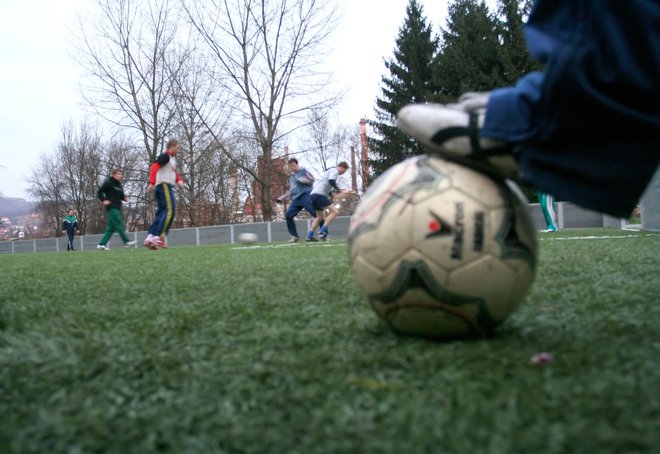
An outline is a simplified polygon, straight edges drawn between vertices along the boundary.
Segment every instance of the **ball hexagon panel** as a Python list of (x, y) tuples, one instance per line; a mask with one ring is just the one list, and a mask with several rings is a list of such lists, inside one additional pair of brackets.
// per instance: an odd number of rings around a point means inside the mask
[(528, 288), (531, 281), (519, 281), (516, 270), (506, 265), (498, 258), (491, 255), (483, 255), (478, 259), (467, 263), (452, 272), (449, 277), (448, 290), (466, 297), (478, 298), (484, 301), (488, 314), (483, 316), (490, 316), (494, 322), (502, 321), (519, 303), (521, 299), (514, 299), (518, 294), (514, 289), (519, 286)]
[[(351, 265), (354, 278), (361, 293), (365, 296), (382, 292), (384, 275), (383, 270), (373, 265), (366, 259), (364, 255), (358, 255), (353, 258)], [(384, 284), (389, 285), (389, 283)]]
[(363, 224), (352, 232), (351, 245), (351, 255), (361, 255), (371, 264), (381, 269), (385, 269), (398, 260), (410, 249), (409, 233), (412, 228), (413, 218), (411, 214), (412, 206), (401, 200), (396, 200), (380, 218), (378, 224), (370, 225)]

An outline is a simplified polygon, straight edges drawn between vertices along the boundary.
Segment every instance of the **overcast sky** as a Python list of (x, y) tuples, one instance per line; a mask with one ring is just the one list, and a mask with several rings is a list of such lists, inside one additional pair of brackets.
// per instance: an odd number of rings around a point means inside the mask
[[(0, 152), (0, 193), (7, 197), (28, 198), (26, 179), (39, 164), (40, 157), (51, 154), (60, 140), (62, 126), (73, 120), (74, 126), (85, 117), (80, 90), (80, 68), (71, 57), (75, 47), (69, 30), (73, 28), (78, 11), (92, 0), (3, 0), (3, 25), (0, 30), (0, 99), (2, 106), (0, 113), (0, 131), (3, 142)], [(379, 92), (380, 77), (385, 73), (383, 58), (390, 58), (394, 47), (394, 41), (405, 17), (405, 10), (408, 0), (338, 0), (342, 6), (343, 18), (341, 25), (332, 38), (333, 55), (329, 59), (336, 67), (337, 80), (349, 88), (349, 92), (340, 110), (343, 123), (358, 122), (363, 117), (373, 117), (373, 104)], [(432, 0), (420, 0), (427, 17), (436, 30), (445, 25), (446, 1)]]

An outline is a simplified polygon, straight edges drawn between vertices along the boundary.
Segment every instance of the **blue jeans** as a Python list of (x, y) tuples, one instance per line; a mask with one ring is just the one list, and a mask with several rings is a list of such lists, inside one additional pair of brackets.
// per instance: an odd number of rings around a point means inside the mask
[(637, 203), (660, 161), (658, 138), (660, 134), (660, 71), (660, 4), (655, 0), (576, 0), (570, 1), (536, 0), (525, 31), (530, 55), (546, 66), (544, 71), (531, 73), (520, 79), (515, 86), (493, 91), (489, 100), (482, 136), (494, 138), (517, 144), (518, 158), (524, 177), (539, 190), (576, 203), (588, 208), (621, 217), (628, 216)]
[(285, 214), (288, 232), (293, 237), (298, 237), (296, 225), (294, 219), (299, 212), (304, 209), (313, 217), (316, 217), (316, 213), (313, 206), (309, 193), (305, 193), (292, 201)]
[(66, 231), (68, 240), (67, 245), (67, 251), (72, 250), (74, 250), (74, 233), (75, 233), (73, 229), (71, 229)]

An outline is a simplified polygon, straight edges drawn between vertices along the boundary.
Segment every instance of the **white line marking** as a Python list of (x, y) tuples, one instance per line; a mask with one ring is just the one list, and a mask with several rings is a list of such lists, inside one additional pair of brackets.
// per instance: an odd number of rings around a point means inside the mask
[(571, 237), (549, 238), (540, 238), (541, 241), (552, 240), (581, 240), (604, 239), (615, 239), (636, 238), (652, 236), (657, 236), (654, 234), (641, 234), (639, 235), (620, 235), (598, 236), (591, 236)]
[(230, 249), (237, 250), (248, 250), (271, 249), (275, 249), (293, 247), (331, 247), (346, 246), (346, 242), (335, 242), (337, 243), (305, 244), (299, 244), (295, 243), (287, 244), (268, 244), (248, 246), (235, 246)]

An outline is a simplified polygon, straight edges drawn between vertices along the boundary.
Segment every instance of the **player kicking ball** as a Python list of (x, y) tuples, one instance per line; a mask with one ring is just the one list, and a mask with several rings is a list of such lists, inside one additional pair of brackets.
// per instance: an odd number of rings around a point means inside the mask
[[(319, 234), (322, 241), (327, 241), (329, 233), (328, 227), (338, 214), (338, 210), (333, 204), (330, 198), (331, 192), (346, 193), (351, 191), (341, 190), (337, 185), (337, 180), (339, 176), (344, 174), (348, 170), (349, 166), (346, 162), (342, 161), (335, 167), (328, 169), (312, 190), (310, 194), (313, 206), (316, 212), (316, 216), (307, 235), (306, 241), (309, 242), (317, 241), (313, 234), (320, 225)], [(325, 210), (329, 210), (329, 215), (325, 215)]]

